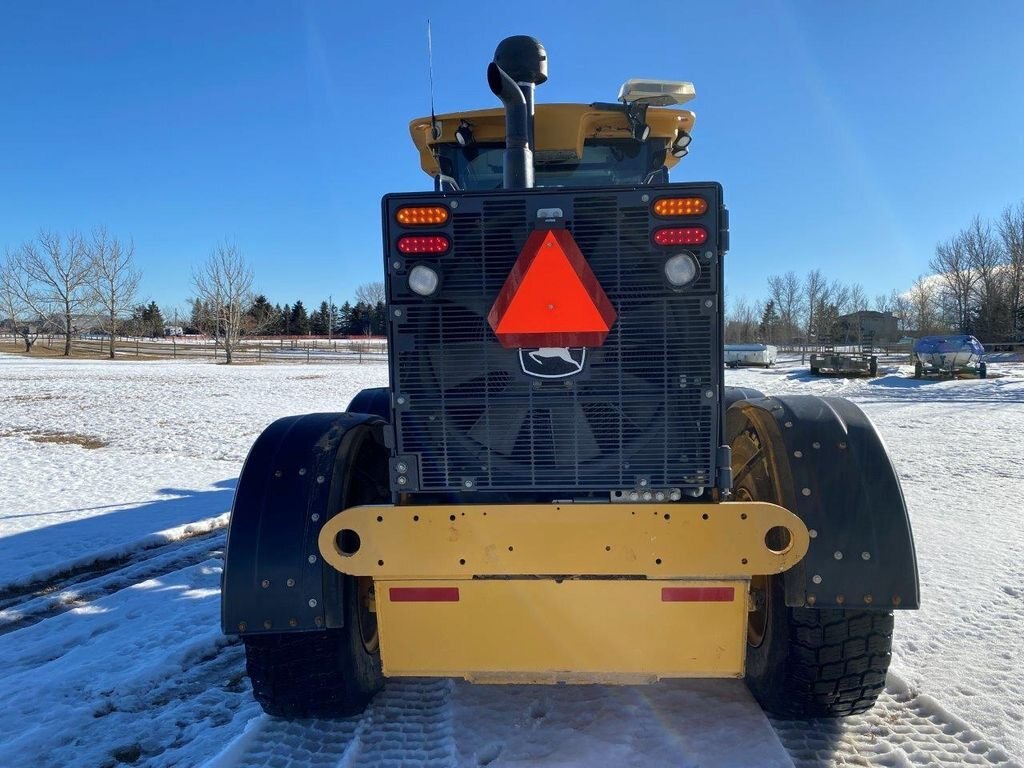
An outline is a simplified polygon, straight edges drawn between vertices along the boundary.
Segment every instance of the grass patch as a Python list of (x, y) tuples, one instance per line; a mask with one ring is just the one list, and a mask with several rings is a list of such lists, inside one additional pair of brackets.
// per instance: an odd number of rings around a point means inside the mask
[(28, 437), (31, 441), (39, 443), (49, 443), (65, 445), (77, 445), (90, 450), (106, 447), (108, 443), (97, 438), (73, 433), (68, 433), (59, 432), (55, 433), (32, 434)]

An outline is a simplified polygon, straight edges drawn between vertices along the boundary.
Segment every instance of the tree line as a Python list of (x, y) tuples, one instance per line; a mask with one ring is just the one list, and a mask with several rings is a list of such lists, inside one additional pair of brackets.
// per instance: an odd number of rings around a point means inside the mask
[(994, 222), (976, 216), (967, 227), (938, 245), (928, 265), (932, 275), (919, 275), (909, 290), (878, 294), (870, 301), (862, 285), (830, 281), (821, 269), (810, 270), (802, 277), (794, 271), (768, 276), (766, 298), (750, 303), (744, 297), (729, 306), (726, 317), (725, 342), (810, 343), (861, 338), (861, 320), (848, 317), (871, 309), (891, 318), (896, 335), (920, 336), (954, 332), (974, 335), (985, 341), (1024, 341), (1024, 202), (1006, 208)]
[[(42, 334), (63, 336), (65, 357), (71, 355), (75, 335), (98, 332), (109, 339), (109, 357), (114, 358), (114, 338), (120, 335), (160, 337), (180, 329), (168, 326), (170, 319), (154, 301), (139, 302), (142, 273), (136, 263), (134, 242), (110, 234), (105, 227), (99, 227), (89, 236), (45, 230), (16, 248), (8, 248), (0, 265), (0, 330), (19, 336), (27, 353)], [(224, 351), (227, 362), (243, 336), (270, 335), (372, 336), (385, 334), (384, 282), (377, 281), (358, 286), (354, 299), (338, 306), (326, 300), (309, 313), (300, 299), (293, 304), (271, 304), (266, 296), (253, 294), (254, 271), (236, 244), (224, 241), (214, 248), (205, 262), (193, 271), (191, 311), (179, 331), (209, 335)]]

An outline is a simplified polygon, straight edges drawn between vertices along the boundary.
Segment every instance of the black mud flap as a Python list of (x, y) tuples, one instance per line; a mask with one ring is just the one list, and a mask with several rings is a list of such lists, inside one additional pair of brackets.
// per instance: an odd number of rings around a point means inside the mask
[(385, 446), (384, 423), (377, 415), (326, 413), (281, 418), (266, 428), (250, 450), (238, 482), (230, 517), (222, 585), (222, 629), (228, 634), (318, 630), (342, 625), (343, 576), (321, 560), (317, 544), (319, 532), (328, 519), (349, 506), (388, 500), (388, 452)]
[(809, 396), (786, 396), (737, 401), (726, 413), (726, 444), (730, 445), (751, 424), (770, 447), (779, 503), (802, 518), (812, 536), (808, 553), (799, 564), (784, 574), (786, 605), (794, 607), (869, 609), (919, 608), (919, 587), (916, 557), (908, 514), (900, 484), (887, 452), (869, 419), (856, 405), (844, 399)]

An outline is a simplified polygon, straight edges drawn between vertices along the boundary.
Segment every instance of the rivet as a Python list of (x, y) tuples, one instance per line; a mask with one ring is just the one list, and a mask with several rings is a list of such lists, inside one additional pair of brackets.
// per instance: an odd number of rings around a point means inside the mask
[(841, 605), (845, 603), (845, 596), (843, 595), (837, 595), (836, 598), (836, 603)]
[(816, 529), (809, 529), (808, 532), (809, 538), (813, 539), (817, 537), (818, 533)]
[(468, 489), (473, 487), (474, 485), (473, 481), (468, 479), (463, 482), (464, 487)]
[(459, 207), (459, 202), (456, 200), (452, 200), (450, 204), (451, 208), (455, 209)]
[(319, 513), (312, 513), (311, 515), (311, 519), (313, 522), (317, 522), (320, 518), (320, 517)]
[(709, 399), (710, 399), (714, 397), (714, 391), (710, 389), (706, 390), (705, 389), (704, 396)]
[(869, 552), (866, 551), (861, 553), (861, 556), (863, 560), (867, 561), (871, 559), (871, 556)]
[(325, 482), (325, 477), (322, 475), (318, 475), (316, 479), (317, 484), (321, 484)]
[(292, 578), (288, 578), (285, 584), (289, 587), (293, 587), (295, 584), (295, 580)]
[(395, 260), (392, 265), (395, 270), (400, 270), (402, 266), (402, 262)]
[(277, 469), (274, 473), (274, 478), (278, 478), (282, 477), (282, 471)]
[(806, 487), (801, 490), (802, 495), (806, 496), (810, 496), (811, 494), (811, 489)]
[(815, 584), (819, 584), (822, 582), (822, 578), (820, 575), (816, 574), (812, 576), (812, 582)]
[(843, 558), (843, 554), (842, 552), (838, 550), (834, 552), (834, 559), (838, 560), (842, 560)]
[(812, 448), (816, 449), (820, 449), (821, 445), (819, 444), (821, 443), (816, 441), (812, 443)]
[(846, 449), (847, 447), (847, 443), (845, 442), (839, 442), (837, 446), (841, 449)]
[(316, 555), (311, 554), (308, 558), (308, 562), (311, 564), (315, 563), (317, 559)]
[(311, 598), (308, 602), (309, 607), (314, 608), (317, 606), (317, 601), (315, 598)]
[(650, 199), (650, 197), (648, 194), (644, 193), (641, 197), (641, 202), (647, 203)]
[(784, 423), (784, 426), (787, 428), (792, 428), (793, 424), (791, 421), (788, 421)]
[(801, 450), (796, 450), (793, 455), (797, 458), (802, 458), (803, 454)]
[(402, 311), (399, 307), (394, 310), (394, 316), (399, 317), (403, 316), (402, 315)]
[(261, 583), (261, 587), (265, 589), (269, 587), (270, 585), (270, 581), (266, 579), (263, 579)]
[(707, 259), (711, 259), (714, 255), (712, 251), (709, 250), (704, 252), (704, 257)]
[(707, 299), (706, 301), (705, 299), (704, 306), (707, 308), (712, 308), (713, 306), (713, 302), (711, 299)]
[(298, 625), (298, 621), (294, 618), (290, 618), (289, 621), (289, 626), (294, 628)]
[(406, 398), (403, 396), (399, 396), (397, 399), (397, 404), (402, 405), (406, 403)]
[(307, 471), (305, 468), (300, 468), (298, 472), (299, 475), (302, 476), (306, 475)]
[(271, 629), (272, 627), (272, 621), (268, 619), (263, 622), (263, 625), (265, 629)]
[(240, 632), (245, 632), (247, 629), (247, 624), (244, 620), (238, 623), (238, 628)]
[(865, 604), (871, 604), (873, 601), (873, 596), (870, 594), (866, 594), (863, 599)]
[(813, 606), (816, 602), (816, 596), (812, 594), (808, 594), (805, 601), (807, 605)]
[(642, 478), (638, 481), (638, 485), (642, 487), (646, 487), (648, 485), (648, 481), (646, 478)]

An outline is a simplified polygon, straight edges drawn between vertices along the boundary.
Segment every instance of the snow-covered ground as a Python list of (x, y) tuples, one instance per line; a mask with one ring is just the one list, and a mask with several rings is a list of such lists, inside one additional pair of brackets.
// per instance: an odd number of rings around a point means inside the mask
[(0, 355), (0, 668), (0, 766), (211, 765), (661, 766), (842, 765), (1021, 765), (1024, 750), (1024, 538), (1018, 520), (1024, 489), (1024, 364), (993, 363), (991, 380), (915, 381), (893, 366), (877, 379), (810, 379), (798, 365), (726, 372), (727, 381), (768, 391), (843, 395), (861, 404), (877, 424), (894, 458), (910, 506), (919, 557), (924, 608), (898, 614), (893, 669), (885, 695), (872, 713), (842, 721), (769, 722), (738, 681), (672, 681), (648, 687), (491, 687), (444, 681), (402, 681), (391, 684), (362, 717), (344, 721), (287, 723), (263, 716), (250, 697), (240, 645), (221, 636), (218, 627), (220, 558), (232, 489), (248, 448), (261, 429), (280, 415), (343, 408), (358, 389), (386, 382), (385, 365), (221, 367), (204, 363), (47, 361)]

